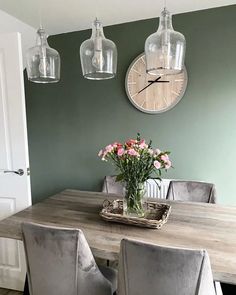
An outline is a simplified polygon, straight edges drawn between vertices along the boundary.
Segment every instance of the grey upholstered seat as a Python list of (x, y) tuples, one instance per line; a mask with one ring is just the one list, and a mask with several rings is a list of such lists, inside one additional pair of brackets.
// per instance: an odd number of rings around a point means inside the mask
[(121, 295), (192, 295), (215, 295), (212, 273), (209, 258), (207, 252), (203, 250), (193, 250), (173, 248), (168, 248), (150, 244), (146, 244), (141, 242), (128, 240), (122, 240), (119, 264), (118, 285), (118, 294)]
[(103, 184), (102, 192), (107, 193), (111, 193), (121, 195), (125, 194), (124, 193), (124, 188), (121, 182), (116, 182), (116, 176), (105, 176)]
[[(191, 181), (171, 181), (168, 190), (167, 195), (167, 199), (173, 200), (186, 201), (198, 202), (211, 203), (216, 203), (216, 194), (215, 185), (210, 183)], [(221, 286), (219, 282), (214, 282), (216, 290), (218, 295), (222, 295), (222, 293)]]
[(27, 265), (27, 274), (29, 282), (30, 295), (111, 295), (116, 289), (116, 271), (103, 267), (101, 272), (97, 265), (82, 231), (78, 229), (72, 229), (51, 227), (33, 224), (23, 224), (22, 227), (23, 238), (26, 255)]
[(191, 181), (171, 181), (169, 187), (167, 194), (167, 199), (173, 200), (188, 201), (197, 202), (212, 203), (216, 203), (216, 192), (214, 184), (201, 182)]

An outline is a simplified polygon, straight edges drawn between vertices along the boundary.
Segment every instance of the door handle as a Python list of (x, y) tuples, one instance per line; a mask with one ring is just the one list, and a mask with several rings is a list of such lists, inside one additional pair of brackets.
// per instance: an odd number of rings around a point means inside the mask
[(6, 170), (2, 172), (5, 173), (12, 173), (16, 174), (20, 176), (23, 176), (24, 174), (24, 170), (23, 169), (19, 169), (17, 170)]

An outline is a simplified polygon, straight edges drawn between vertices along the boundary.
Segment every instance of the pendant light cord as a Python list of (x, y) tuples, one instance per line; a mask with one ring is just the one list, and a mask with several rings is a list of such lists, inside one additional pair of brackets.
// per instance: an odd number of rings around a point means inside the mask
[(42, 21), (42, 8), (41, 3), (40, 1), (38, 9), (39, 21), (39, 26), (41, 30), (43, 28)]
[(101, 19), (99, 18), (101, 17), (99, 12), (101, 11), (99, 9), (101, 6), (99, 2), (101, 2), (97, 0), (96, 3), (95, 7), (95, 11), (96, 21)]

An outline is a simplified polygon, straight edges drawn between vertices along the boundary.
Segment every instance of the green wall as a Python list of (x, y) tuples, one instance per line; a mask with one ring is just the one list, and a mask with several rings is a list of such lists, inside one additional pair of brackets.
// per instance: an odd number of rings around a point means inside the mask
[(82, 41), (90, 37), (90, 30), (57, 35), (49, 38), (49, 44), (60, 52), (62, 63), (61, 82), (53, 85), (38, 85), (25, 81), (31, 173), (33, 201), (35, 202), (49, 195), (67, 188), (75, 188), (83, 190), (100, 190), (104, 175), (115, 173), (112, 166), (99, 160), (97, 156), (98, 149), (115, 140), (121, 141), (134, 136), (139, 131), (146, 139), (153, 138), (153, 144), (172, 151), (171, 157), (175, 167), (163, 177), (186, 179), (203, 180), (216, 183), (220, 203), (236, 204), (236, 187), (234, 183), (236, 156), (236, 19), (236, 6), (225, 7), (173, 16), (174, 28), (185, 35), (187, 43), (186, 65), (189, 77), (188, 87), (185, 96), (175, 108), (163, 114), (151, 115), (140, 112), (131, 105), (126, 95), (124, 82), (127, 69), (133, 59), (143, 51), (145, 38), (157, 29), (158, 19), (152, 19), (112, 26), (105, 28), (105, 35), (116, 43), (118, 48), (118, 73), (115, 79), (104, 81), (89, 81), (82, 77), (79, 55), (79, 48)]

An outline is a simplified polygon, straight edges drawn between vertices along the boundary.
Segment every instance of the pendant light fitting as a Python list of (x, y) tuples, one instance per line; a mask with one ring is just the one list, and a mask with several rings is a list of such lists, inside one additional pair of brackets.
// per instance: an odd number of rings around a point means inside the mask
[(60, 81), (60, 56), (58, 52), (54, 49), (49, 46), (47, 40), (47, 36), (42, 26), (37, 31), (36, 45), (28, 50), (26, 54), (26, 62), (27, 74), (28, 78), (31, 82), (40, 83), (54, 83)]
[(80, 57), (83, 75), (85, 78), (93, 80), (100, 80), (109, 79), (113, 78), (116, 74), (117, 66), (117, 50), (116, 46), (114, 42), (110, 40), (105, 38), (103, 31), (103, 27), (101, 22), (96, 18), (92, 25), (92, 34), (90, 39), (86, 40), (81, 44), (80, 49)]
[(174, 30), (172, 24), (172, 18), (170, 13), (165, 7), (161, 14), (159, 23), (159, 27), (157, 31), (146, 39), (145, 46), (145, 52), (147, 69), (147, 73), (154, 75), (177, 74), (183, 71), (185, 57), (186, 43), (184, 35)]

